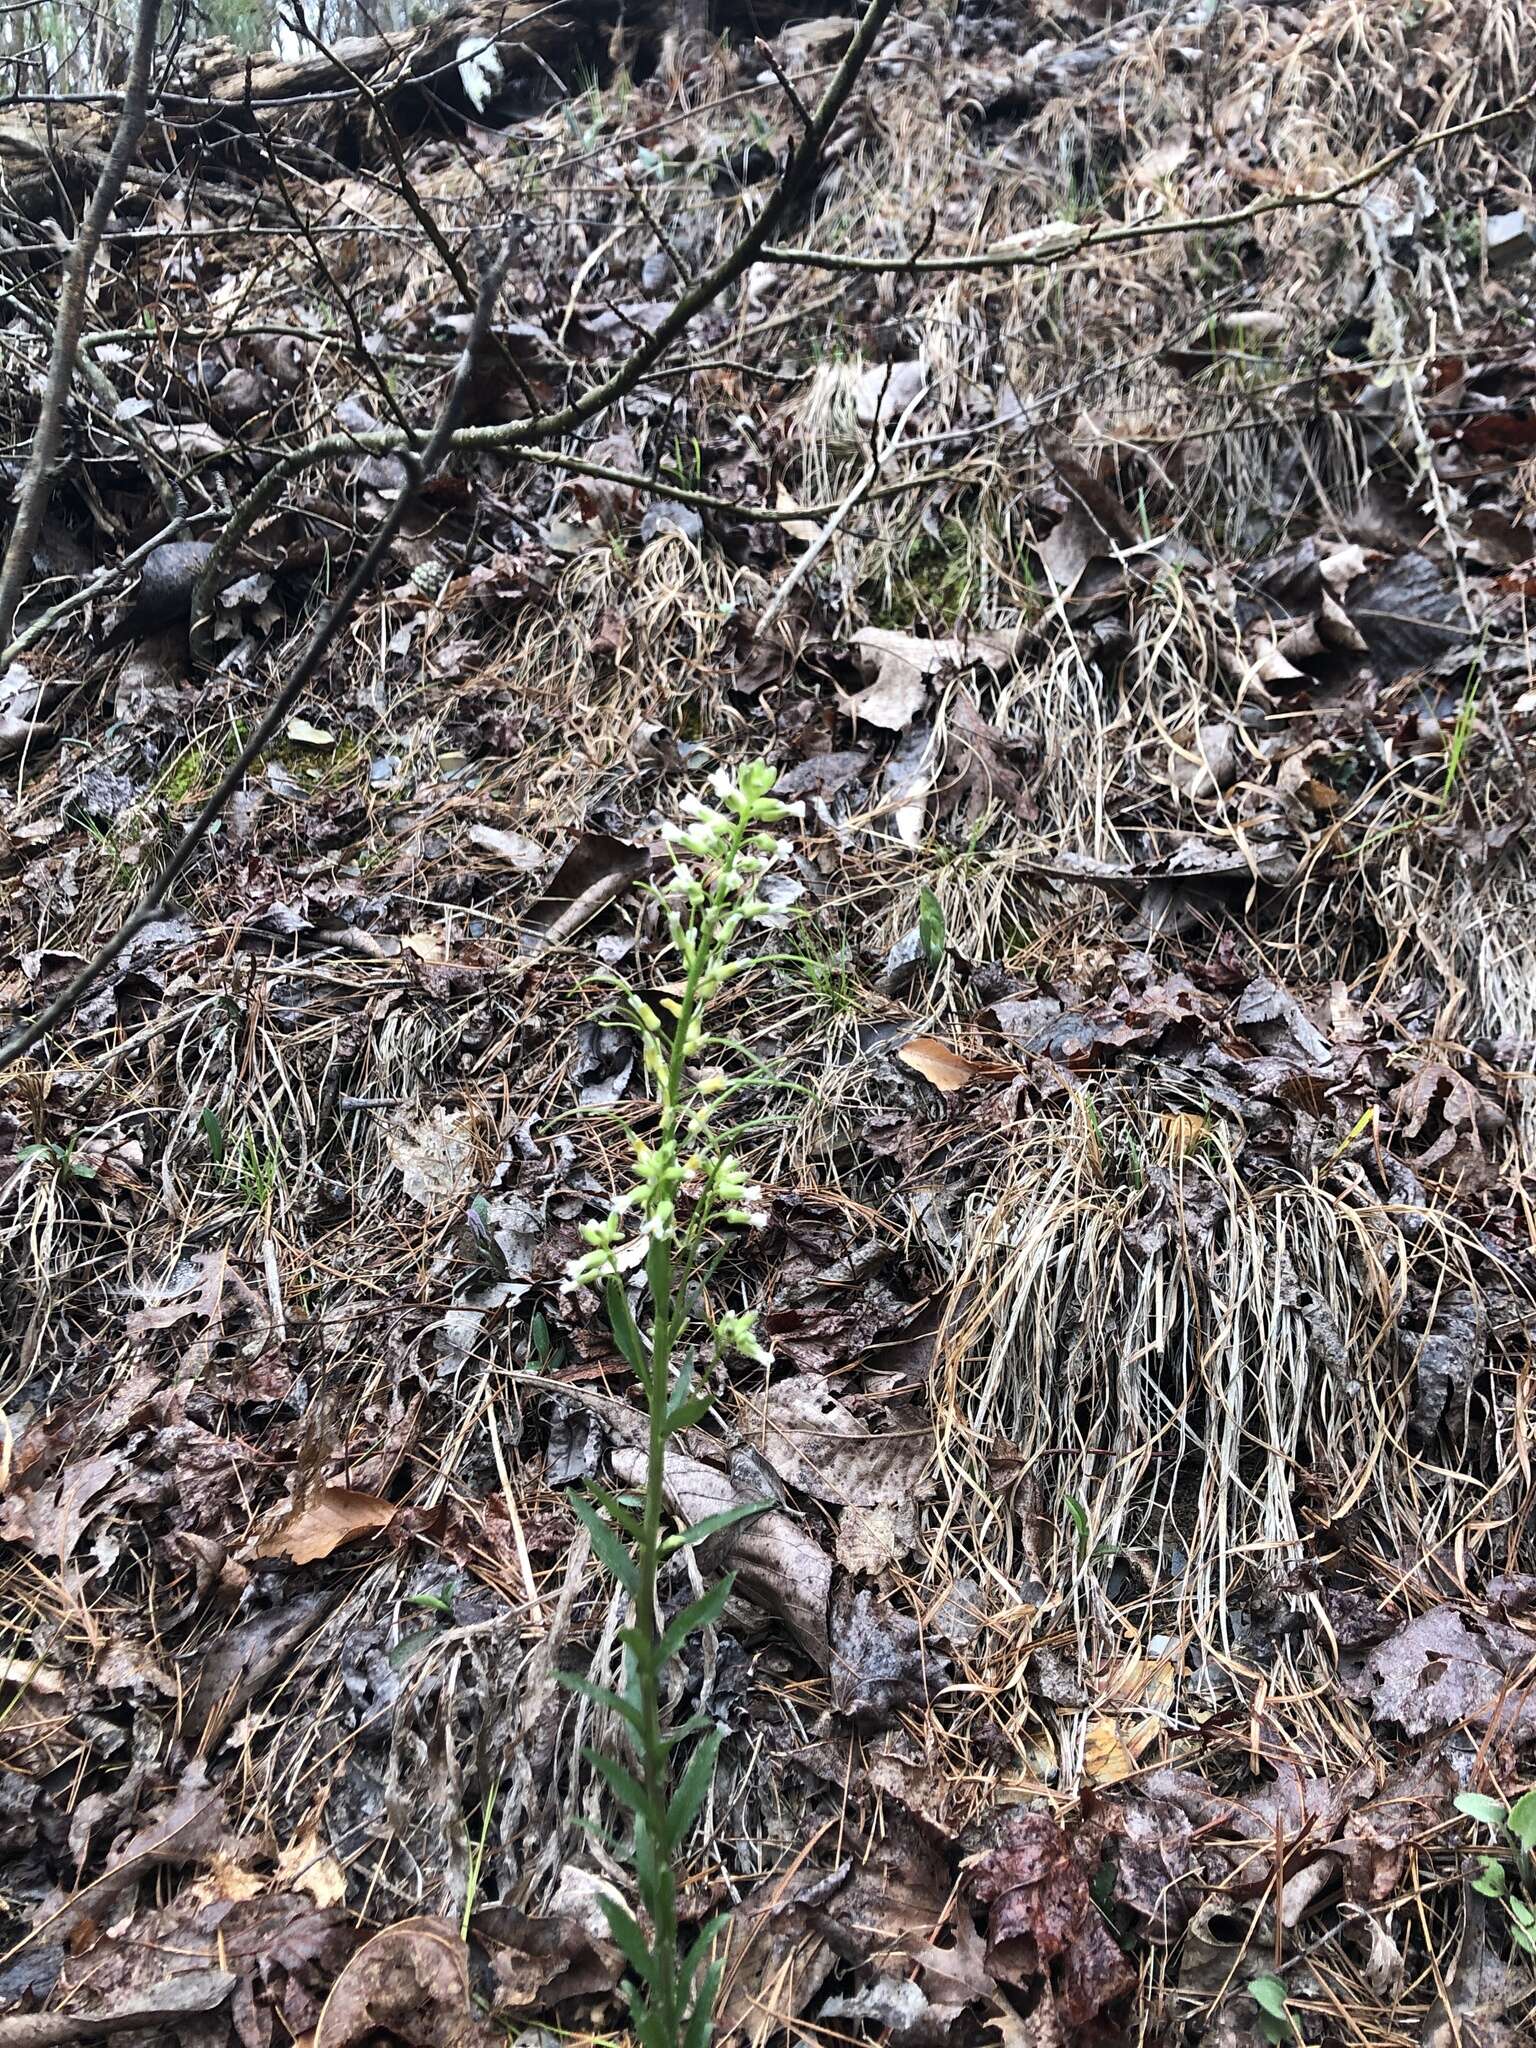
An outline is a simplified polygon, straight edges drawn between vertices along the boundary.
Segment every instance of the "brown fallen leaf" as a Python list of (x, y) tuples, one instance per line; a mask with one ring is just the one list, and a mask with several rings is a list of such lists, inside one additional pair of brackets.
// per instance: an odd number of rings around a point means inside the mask
[(740, 1428), (745, 1437), (786, 1484), (831, 1506), (898, 1507), (930, 1490), (925, 1474), (932, 1459), (932, 1429), (918, 1417), (885, 1415), (878, 1433), (836, 1396), (829, 1381), (820, 1374), (808, 1373), (741, 1396)]
[(919, 1034), (897, 1049), (897, 1058), (944, 1093), (952, 1093), (981, 1081), (1002, 1080), (1013, 1077), (1018, 1070), (1010, 1065), (961, 1053), (940, 1039)]
[(447, 1920), (421, 1915), (392, 1926), (368, 1940), (349, 1961), (329, 1994), (315, 2029), (314, 2048), (361, 2048), (385, 2040), (401, 2040), (416, 2048), (489, 2048), (504, 2037), (477, 2018), (471, 2006), (467, 1947)]
[(384, 1528), (395, 1516), (396, 1505), (372, 1493), (328, 1486), (321, 1489), (258, 1540), (254, 1554), (259, 1557), (287, 1557), (292, 1563), (301, 1565), (324, 1559), (341, 1546)]
[(166, 2027), (165, 2040), (177, 2036), (176, 2021), (212, 2012), (235, 1991), (237, 1978), (227, 1970), (210, 1969), (184, 1973), (89, 2014), (40, 2013), (0, 2019), (0, 2048), (62, 2048), (72, 2043), (133, 2029)]

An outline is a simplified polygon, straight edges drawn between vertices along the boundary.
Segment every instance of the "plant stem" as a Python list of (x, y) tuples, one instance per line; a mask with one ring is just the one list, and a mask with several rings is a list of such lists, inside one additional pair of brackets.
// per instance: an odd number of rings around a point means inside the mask
[[(636, 1628), (646, 1650), (634, 1660), (641, 1718), (640, 1747), (643, 1785), (659, 1835), (653, 1843), (656, 1871), (654, 1895), (650, 1902), (655, 1979), (651, 1988), (653, 2007), (670, 2042), (680, 2040), (684, 2016), (679, 2006), (676, 1888), (671, 1847), (658, 1837), (666, 1823), (670, 1791), (669, 1757), (661, 1721), (661, 1669), (657, 1653), (661, 1631), (657, 1590), (662, 1548), (670, 1365), (680, 1317), (675, 1296), (673, 1257), (666, 1244), (653, 1246), (645, 1264), (652, 1315), (647, 1397), (648, 1445), (642, 1532), (637, 1555)], [(699, 1001), (699, 991), (748, 824), (744, 817), (735, 825), (713, 890), (693, 929), (694, 944), (677, 1013), (663, 1089), (661, 1143), (677, 1141), (688, 1045)]]

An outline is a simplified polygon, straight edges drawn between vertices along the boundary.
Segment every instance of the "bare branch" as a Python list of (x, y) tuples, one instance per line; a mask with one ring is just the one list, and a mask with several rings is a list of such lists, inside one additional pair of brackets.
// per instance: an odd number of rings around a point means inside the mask
[(42, 525), (49, 491), (49, 474), (58, 448), (67, 400), (78, 354), (91, 268), (147, 118), (150, 67), (160, 12), (160, 0), (139, 0), (135, 34), (117, 129), (67, 263), (43, 396), (25, 471), (19, 489), (15, 517), (0, 574), (0, 644), (10, 641), (14, 618), (31, 571), (32, 557)]
[(1052, 267), (1089, 251), (1181, 236), (1191, 236), (1243, 226), (1272, 214), (1343, 205), (1349, 195), (1379, 179), (1403, 162), (1446, 141), (1479, 130), (1527, 111), (1536, 101), (1536, 88), (1494, 109), (1413, 138), (1322, 191), (1272, 194), (1225, 213), (1132, 223), (1060, 224), (1060, 239), (1033, 249), (995, 245), (975, 251), (945, 256), (925, 256), (918, 252), (890, 257), (846, 255), (823, 249), (770, 245), (761, 251), (764, 261), (854, 275), (971, 273)]
[(455, 423), (473, 376), (475, 354), (484, 344), (511, 259), (511, 250), (504, 250), (487, 275), (458, 366), (434, 428), (419, 455), (407, 454), (408, 479), (364, 556), (314, 632), (293, 673), (245, 741), (234, 761), (146, 890), (131, 915), (54, 1000), (0, 1048), (0, 1073), (24, 1056), (73, 1010), (74, 1006), (154, 916), (254, 762), (269, 745), (373, 577), (425, 481), (436, 471), (452, 446)]
[[(785, 170), (754, 222), (724, 257), (677, 298), (670, 312), (610, 377), (557, 410), (495, 428), (496, 440), (479, 443), (513, 451), (554, 440), (599, 415), (631, 391), (705, 309), (758, 259), (773, 232), (814, 176), (828, 136), (896, 0), (871, 0), (806, 130), (791, 151)], [(239, 507), (217, 539), (192, 595), (191, 646), (194, 659), (207, 665), (211, 661), (213, 604), (236, 548), (291, 477), (332, 455), (348, 452), (358, 444), (324, 441), (280, 459)]]

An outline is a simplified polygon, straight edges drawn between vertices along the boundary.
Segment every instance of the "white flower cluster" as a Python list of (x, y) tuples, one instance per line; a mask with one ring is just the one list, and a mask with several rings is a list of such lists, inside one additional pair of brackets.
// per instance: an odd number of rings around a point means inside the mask
[[(713, 1147), (710, 1126), (712, 1108), (729, 1084), (721, 1073), (689, 1074), (689, 1068), (705, 1051), (704, 1013), (710, 1000), (742, 964), (730, 961), (729, 950), (744, 925), (772, 909), (759, 897), (762, 876), (790, 849), (767, 828), (799, 812), (773, 797), (774, 771), (765, 761), (745, 765), (734, 779), (723, 770), (712, 779), (713, 805), (690, 797), (684, 804), (685, 822), (664, 828), (673, 866), (659, 890), (668, 930), (684, 971), (683, 993), (660, 1003), (669, 1024), (656, 1008), (631, 992), (628, 1012), (641, 1033), (645, 1066), (661, 1097), (662, 1135), (654, 1146), (635, 1139), (635, 1182), (601, 1221), (581, 1226), (588, 1251), (568, 1266), (567, 1287), (617, 1280), (643, 1263), (653, 1245), (671, 1246), (677, 1238), (677, 1198), (686, 1192), (695, 1215), (708, 1222), (750, 1227), (766, 1220), (761, 1191), (750, 1184), (736, 1155)], [(755, 1315), (745, 1312), (721, 1316), (713, 1327), (716, 1357), (733, 1353), (769, 1362), (755, 1334)]]

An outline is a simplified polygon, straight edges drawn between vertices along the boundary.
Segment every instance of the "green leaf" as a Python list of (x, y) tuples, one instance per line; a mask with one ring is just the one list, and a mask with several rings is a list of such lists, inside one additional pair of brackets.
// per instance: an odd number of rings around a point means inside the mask
[(1520, 1927), (1528, 1931), (1536, 1929), (1536, 1910), (1523, 1900), (1511, 1897), (1507, 1904), (1507, 1910), (1512, 1921)]
[(1509, 1810), (1504, 1824), (1511, 1838), (1515, 1840), (1526, 1855), (1536, 1854), (1536, 1787), (1522, 1795)]
[(398, 1670), (409, 1664), (416, 1655), (438, 1639), (438, 1630), (434, 1627), (427, 1627), (407, 1634), (392, 1645), (387, 1654), (387, 1661), (391, 1668)]
[(663, 1747), (670, 1751), (685, 1741), (708, 1733), (717, 1725), (708, 1715), (698, 1714), (679, 1726), (664, 1732), (662, 1737)]
[(1506, 1893), (1506, 1879), (1503, 1867), (1495, 1858), (1484, 1858), (1478, 1877), (1471, 1881), (1471, 1889), (1483, 1896), (1492, 1899), (1501, 1899)]
[(945, 918), (937, 897), (927, 886), (921, 886), (919, 898), (918, 936), (923, 957), (929, 969), (939, 967), (944, 957), (946, 942)]
[(681, 1961), (678, 1978), (679, 1988), (684, 1992), (716, 1940), (729, 1924), (730, 1915), (722, 1912), (713, 1916), (703, 1927)]
[(646, 1789), (624, 1765), (591, 1746), (583, 1749), (584, 1756), (626, 1808), (637, 1815), (652, 1816), (652, 1806)]
[(712, 1625), (719, 1619), (734, 1584), (733, 1576), (728, 1574), (696, 1600), (679, 1612), (669, 1623), (657, 1643), (657, 1667), (662, 1668), (678, 1653), (693, 1634)]
[(1286, 1988), (1282, 1979), (1272, 1975), (1261, 1975), (1249, 1981), (1247, 1989), (1261, 2010), (1274, 2018), (1290, 2024), (1287, 2006)]
[(630, 1307), (622, 1282), (611, 1277), (605, 1284), (605, 1304), (610, 1330), (622, 1355), (639, 1378), (649, 1398), (650, 1387), (649, 1354)]
[(1067, 1493), (1063, 1495), (1063, 1503), (1074, 1526), (1079, 1554), (1086, 1552), (1090, 1538), (1090, 1527), (1086, 1511), (1080, 1501), (1073, 1494)]
[(673, 1412), (684, 1404), (688, 1398), (693, 1382), (695, 1368), (693, 1358), (684, 1362), (678, 1373), (670, 1391), (666, 1406), (666, 1413), (670, 1417)]
[(758, 1517), (775, 1509), (777, 1504), (773, 1499), (738, 1503), (716, 1514), (708, 1516), (668, 1539), (663, 1546), (663, 1555), (669, 1557), (681, 1549), (696, 1546), (724, 1530)]
[(664, 1424), (664, 1434), (669, 1438), (686, 1429), (693, 1427), (707, 1416), (715, 1404), (712, 1393), (705, 1392), (669, 1411)]
[(685, 1838), (704, 1801), (712, 1781), (716, 1760), (722, 1737), (718, 1729), (700, 1741), (678, 1783), (667, 1809), (664, 1836), (665, 1845), (669, 1853), (675, 1851)]
[(226, 1148), (222, 1124), (215, 1110), (209, 1105), (200, 1112), (199, 1122), (207, 1140), (212, 1163), (217, 1167), (223, 1163)]
[(637, 1544), (643, 1533), (641, 1520), (623, 1499), (599, 1483), (590, 1479), (583, 1482), (583, 1492), (605, 1511)]
[(638, 1976), (649, 1986), (655, 1983), (657, 1971), (657, 1962), (638, 1923), (623, 1905), (604, 1891), (597, 1890), (597, 1901), (614, 1941)]
[(645, 1268), (652, 1301), (658, 1320), (670, 1312), (673, 1283), (673, 1268), (671, 1247), (666, 1238), (657, 1237), (651, 1240), (646, 1257)]
[(1462, 1793), (1457, 1796), (1454, 1802), (1456, 1810), (1496, 1830), (1502, 1830), (1506, 1823), (1506, 1808), (1502, 1802), (1487, 1795), (1476, 1793)]
[(725, 1960), (723, 1956), (712, 1961), (705, 1973), (683, 2037), (683, 2048), (707, 2048), (713, 2027), (714, 2011)]
[(636, 1823), (633, 1864), (642, 1899), (650, 1910), (653, 1921), (665, 1917), (656, 1910), (662, 1902), (664, 1892), (671, 1884), (671, 1869), (658, 1858), (656, 1838), (645, 1816), (639, 1816)]
[(639, 1574), (633, 1558), (591, 1502), (573, 1492), (568, 1497), (573, 1510), (589, 1532), (595, 1550), (612, 1577), (632, 1596), (638, 1592)]
[(638, 1733), (644, 1726), (644, 1717), (635, 1703), (577, 1673), (562, 1670), (556, 1673), (557, 1683), (598, 1706), (615, 1713)]

